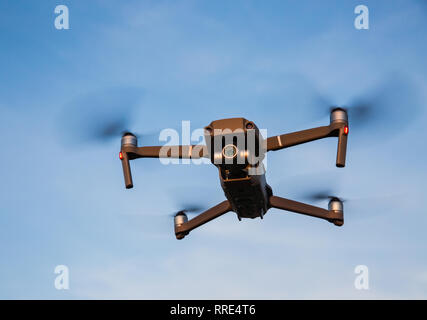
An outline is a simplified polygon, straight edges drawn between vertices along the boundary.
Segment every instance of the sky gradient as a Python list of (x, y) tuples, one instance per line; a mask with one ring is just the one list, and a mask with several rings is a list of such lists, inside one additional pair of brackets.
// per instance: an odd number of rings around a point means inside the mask
[[(427, 43), (427, 6), (424, 1), (182, 1), (7, 1), (0, 2), (0, 105), (1, 167), (0, 204), (0, 298), (59, 299), (206, 299), (210, 298), (275, 299), (352, 299), (427, 298), (427, 266), (426, 153)], [(155, 158), (132, 162), (134, 189), (125, 190), (119, 156), (120, 138), (99, 144), (82, 138), (82, 132), (73, 131), (75, 121), (99, 114), (99, 119), (118, 105), (105, 98), (113, 94), (124, 114), (132, 114), (132, 131), (151, 132), (167, 128), (179, 128), (182, 120), (190, 120), (193, 130), (220, 118), (245, 117), (273, 135), (329, 124), (327, 116), (317, 116), (324, 105), (316, 105), (312, 95), (320, 94), (337, 106), (370, 94), (394, 77), (402, 79), (412, 92), (388, 89), (390, 108), (397, 108), (408, 126), (402, 126), (398, 116), (393, 123), (373, 125), (363, 132), (350, 129), (346, 169), (335, 168), (336, 139), (327, 139), (268, 154), (267, 180), (276, 195), (298, 200), (299, 192), (311, 186), (331, 187), (345, 198), (354, 199), (345, 203), (345, 223), (342, 228), (308, 217), (271, 209), (263, 219), (238, 221), (235, 214), (229, 213), (195, 230), (181, 242), (175, 239), (171, 214), (184, 202), (200, 202), (207, 208), (225, 199), (214, 165), (163, 165)], [(354, 29), (354, 8), (363, 3), (370, 9), (370, 30)], [(69, 7), (70, 30), (56, 30), (54, 8), (61, 3)], [(70, 271), (70, 290), (55, 290), (55, 266), (66, 265)], [(370, 290), (356, 290), (354, 286), (356, 265), (369, 267)], [(79, 102), (104, 97), (106, 109)], [(121, 94), (131, 88), (136, 96)]]

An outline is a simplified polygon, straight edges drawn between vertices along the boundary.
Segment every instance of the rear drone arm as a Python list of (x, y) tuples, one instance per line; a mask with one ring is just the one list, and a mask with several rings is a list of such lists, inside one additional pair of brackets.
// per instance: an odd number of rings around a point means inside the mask
[(345, 165), (347, 141), (348, 129), (348, 124), (347, 115), (345, 111), (341, 109), (337, 109), (331, 112), (331, 122), (329, 126), (324, 126), (301, 131), (275, 136), (267, 138), (267, 151), (274, 151), (317, 140), (329, 137), (338, 137), (338, 143), (336, 163), (336, 167), (344, 167)]
[(228, 200), (226, 200), (211, 208), (192, 219), (188, 221), (185, 214), (175, 216), (175, 234), (177, 239), (182, 239), (192, 230), (228, 212), (232, 210), (232, 208)]
[(295, 201), (275, 196), (269, 197), (270, 207), (284, 210), (306, 215), (313, 217), (324, 219), (338, 226), (342, 226), (344, 222), (343, 213), (343, 209), (342, 202), (336, 199), (332, 199), (329, 204), (329, 210)]

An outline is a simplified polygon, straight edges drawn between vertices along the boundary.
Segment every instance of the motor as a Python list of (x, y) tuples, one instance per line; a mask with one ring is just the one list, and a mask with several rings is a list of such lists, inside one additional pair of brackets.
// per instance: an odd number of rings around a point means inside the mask
[[(180, 226), (185, 223), (188, 222), (188, 218), (184, 211), (181, 211), (177, 213), (174, 218), (175, 231)], [(182, 239), (189, 233), (178, 233), (178, 234), (175, 232), (176, 234), (176, 238), (180, 240), (181, 239)]]
[(329, 221), (333, 223), (337, 226), (341, 226), (344, 224), (343, 209), (343, 203), (340, 199), (336, 198), (332, 198), (329, 202), (328, 205), (328, 209), (332, 214), (335, 217)]

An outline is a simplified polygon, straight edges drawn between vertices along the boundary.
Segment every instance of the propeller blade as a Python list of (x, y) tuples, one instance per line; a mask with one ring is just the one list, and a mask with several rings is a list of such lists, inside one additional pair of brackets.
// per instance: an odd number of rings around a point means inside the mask
[(204, 207), (203, 207), (199, 205), (191, 204), (187, 204), (189, 205), (185, 205), (183, 211), (187, 213), (192, 213), (199, 212), (204, 210)]
[(307, 191), (302, 194), (301, 194), (299, 198), (309, 201), (313, 202), (326, 200), (337, 199), (341, 200), (343, 202), (347, 201), (347, 200), (340, 197), (336, 196), (337, 193), (332, 191), (333, 190), (326, 189), (324, 190), (317, 190)]
[(187, 203), (189, 204), (184, 204), (179, 207), (183, 208), (172, 214), (170, 214), (171, 217), (175, 217), (178, 213), (192, 214), (204, 212), (203, 211), (206, 209), (202, 206), (197, 204), (191, 203)]
[(337, 105), (326, 101), (332, 101), (325, 98), (313, 91), (313, 100), (315, 104), (312, 108), (313, 114), (317, 117), (321, 117), (329, 115), (332, 110), (337, 107), (345, 109), (348, 113), (350, 130), (355, 130), (357, 136), (367, 133), (375, 133), (375, 136), (383, 138), (395, 135), (408, 128), (418, 117), (422, 110), (421, 106), (422, 100), (417, 89), (415, 84), (401, 75), (396, 73), (390, 75), (377, 87), (361, 96), (354, 98), (344, 105)]
[(131, 131), (132, 119), (139, 105), (143, 95), (143, 90), (138, 87), (123, 87), (118, 87), (108, 88), (86, 94), (77, 98), (66, 104), (65, 108), (62, 114), (61, 130), (65, 129), (65, 131), (70, 141), (79, 143), (92, 142), (105, 142), (115, 138), (119, 138), (127, 131)]
[(365, 97), (360, 97), (354, 100), (349, 106), (349, 115), (353, 118), (355, 125), (363, 128), (374, 125), (382, 131), (389, 129), (388, 131), (398, 131), (395, 129), (404, 129), (416, 118), (420, 111), (420, 102), (414, 85), (408, 80), (398, 75), (391, 75), (387, 81), (373, 92)]

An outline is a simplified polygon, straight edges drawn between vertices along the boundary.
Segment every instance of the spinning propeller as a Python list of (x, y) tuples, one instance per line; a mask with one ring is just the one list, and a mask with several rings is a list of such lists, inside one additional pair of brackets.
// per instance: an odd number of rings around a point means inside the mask
[(332, 194), (337, 194), (329, 190), (322, 190), (320, 191), (313, 191), (306, 194), (301, 197), (305, 199), (313, 202), (327, 200), (337, 199), (341, 201), (342, 202), (346, 202), (347, 200), (340, 197), (338, 197)]
[(200, 205), (189, 204), (185, 205), (179, 206), (184, 209), (181, 209), (174, 213), (169, 215), (170, 217), (174, 217), (181, 214), (190, 214), (201, 213), (204, 209), (204, 207)]
[(355, 98), (341, 105), (334, 105), (330, 100), (315, 94), (313, 110), (307, 110), (317, 118), (329, 115), (333, 109), (338, 107), (347, 111), (349, 122), (353, 138), (353, 128), (355, 132), (355, 137), (365, 133), (373, 134), (377, 137), (384, 138), (401, 132), (409, 127), (418, 116), (421, 110), (421, 100), (414, 84), (409, 80), (400, 75), (392, 74), (377, 87), (363, 95)]
[(84, 143), (104, 143), (118, 139), (127, 133), (131, 132), (136, 136), (142, 137), (143, 143), (150, 143), (157, 140), (158, 144), (158, 134), (153, 132), (135, 133), (133, 129), (133, 120), (140, 108), (144, 92), (143, 88), (122, 86), (118, 87), (108, 88), (90, 93), (79, 97), (68, 103), (64, 111), (61, 115), (63, 119), (62, 123), (61, 131), (65, 130), (66, 137), (70, 142), (79, 144)]

